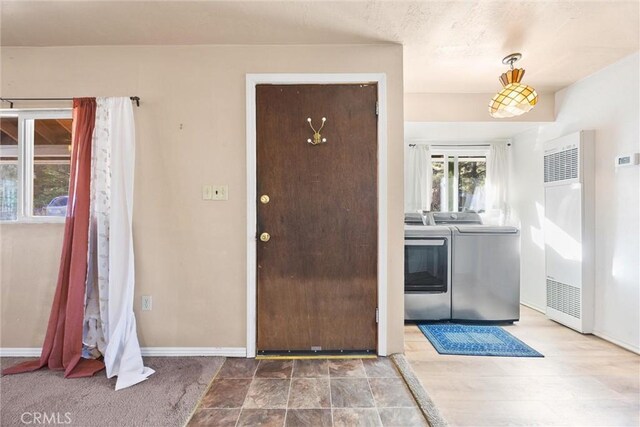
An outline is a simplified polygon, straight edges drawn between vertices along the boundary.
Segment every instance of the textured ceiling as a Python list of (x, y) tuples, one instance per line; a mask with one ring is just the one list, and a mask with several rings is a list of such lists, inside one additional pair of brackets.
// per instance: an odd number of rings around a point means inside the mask
[(404, 45), (405, 92), (491, 92), (500, 87), (496, 77), (507, 68), (501, 64), (502, 57), (515, 50), (525, 55), (519, 65), (527, 69), (524, 81), (542, 92), (558, 90), (639, 49), (639, 1), (517, 1), (430, 1), (414, 2), (376, 1), (292, 1), (288, 2), (204, 1), (1, 1), (0, 43), (4, 46), (142, 45), (221, 44), (280, 44), (399, 43)]

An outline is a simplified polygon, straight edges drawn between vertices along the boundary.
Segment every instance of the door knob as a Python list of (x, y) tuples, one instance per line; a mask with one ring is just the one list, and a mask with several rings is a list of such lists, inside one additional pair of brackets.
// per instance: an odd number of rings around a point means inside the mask
[(269, 233), (263, 232), (265, 233), (261, 233), (260, 238), (261, 241), (266, 242), (270, 240), (270, 236)]
[(269, 203), (270, 199), (270, 197), (269, 196), (265, 194), (260, 197), (260, 202), (264, 204), (265, 204)]

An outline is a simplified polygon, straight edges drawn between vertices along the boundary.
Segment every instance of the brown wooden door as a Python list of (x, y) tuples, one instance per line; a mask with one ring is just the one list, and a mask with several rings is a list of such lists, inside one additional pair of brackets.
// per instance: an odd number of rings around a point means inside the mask
[[(265, 232), (271, 235), (266, 243), (257, 238), (257, 348), (259, 352), (280, 351), (359, 351), (376, 349), (377, 263), (377, 86), (373, 84), (351, 84), (347, 85), (258, 85), (256, 89), (257, 105), (257, 199), (258, 236)], [(323, 117), (327, 119), (321, 134), (328, 142), (313, 146), (306, 141), (314, 135), (306, 119), (310, 117), (317, 130)], [(268, 195), (270, 200), (266, 205), (260, 202), (260, 195)]]

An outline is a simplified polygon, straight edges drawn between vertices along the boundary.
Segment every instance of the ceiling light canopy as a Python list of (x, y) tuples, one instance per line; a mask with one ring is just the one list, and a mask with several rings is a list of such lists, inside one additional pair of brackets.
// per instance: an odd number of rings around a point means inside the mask
[(502, 63), (510, 65), (510, 69), (499, 77), (499, 79), (503, 87), (492, 99), (489, 104), (489, 112), (492, 117), (497, 118), (505, 118), (519, 116), (531, 110), (537, 104), (538, 96), (534, 88), (520, 83), (526, 70), (519, 68), (514, 69), (513, 64), (523, 56), (519, 53), (513, 53), (504, 58)]

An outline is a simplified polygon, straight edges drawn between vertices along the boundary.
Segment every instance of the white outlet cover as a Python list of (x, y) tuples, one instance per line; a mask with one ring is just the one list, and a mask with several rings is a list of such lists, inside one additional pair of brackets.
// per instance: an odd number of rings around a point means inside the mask
[(213, 185), (212, 188), (212, 200), (228, 200), (228, 185)]
[(142, 296), (142, 310), (145, 311), (151, 311), (152, 309), (152, 296)]

